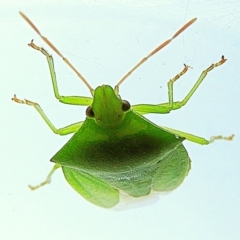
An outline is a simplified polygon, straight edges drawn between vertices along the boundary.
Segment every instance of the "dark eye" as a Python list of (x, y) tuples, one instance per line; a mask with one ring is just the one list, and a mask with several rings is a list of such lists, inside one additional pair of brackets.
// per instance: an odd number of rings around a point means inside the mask
[(130, 103), (128, 101), (124, 100), (122, 100), (122, 110), (125, 111), (129, 110), (131, 107)]
[(89, 106), (86, 110), (86, 116), (89, 117), (94, 117), (94, 113), (91, 106)]

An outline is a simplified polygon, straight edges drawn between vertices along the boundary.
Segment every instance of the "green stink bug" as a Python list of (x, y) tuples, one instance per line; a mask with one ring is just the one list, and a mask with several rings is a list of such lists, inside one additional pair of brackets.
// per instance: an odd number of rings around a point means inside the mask
[(34, 107), (55, 134), (63, 135), (74, 133), (72, 137), (51, 159), (55, 164), (45, 181), (30, 189), (35, 189), (50, 182), (51, 176), (56, 169), (61, 167), (68, 183), (87, 200), (96, 205), (107, 208), (114, 207), (119, 201), (119, 196), (121, 192), (136, 198), (149, 195), (152, 191), (161, 192), (170, 191), (177, 188), (184, 180), (190, 169), (190, 159), (186, 150), (182, 143), (185, 139), (200, 144), (208, 144), (217, 139), (231, 140), (234, 136), (226, 137), (218, 136), (209, 140), (180, 131), (156, 125), (143, 117), (144, 114), (153, 113), (163, 114), (180, 108), (186, 104), (206, 76), (208, 72), (226, 62), (226, 59), (222, 56), (221, 60), (204, 70), (195, 84), (183, 100), (175, 102), (173, 98), (173, 83), (188, 71), (189, 66), (185, 65), (183, 70), (168, 82), (168, 102), (156, 105), (148, 104), (131, 105), (126, 101), (122, 100), (119, 94), (119, 86), (127, 77), (148, 59), (167, 45), (188, 27), (195, 22), (196, 18), (192, 19), (176, 32), (172, 37), (161, 44), (132, 68), (114, 87), (103, 85), (93, 89), (86, 80), (49, 40), (43, 36), (36, 27), (21, 11), (21, 15), (49, 46), (62, 58), (87, 86), (92, 94), (92, 98), (79, 96), (61, 96), (58, 91), (53, 59), (46, 50), (35, 45), (32, 40), (29, 46), (45, 55), (47, 59), (55, 95), (60, 102), (67, 104), (86, 106), (86, 119), (82, 122), (75, 123), (64, 128), (56, 129), (44, 113), (39, 104), (28, 100), (20, 100), (14, 95), (13, 100), (18, 103), (26, 104)]

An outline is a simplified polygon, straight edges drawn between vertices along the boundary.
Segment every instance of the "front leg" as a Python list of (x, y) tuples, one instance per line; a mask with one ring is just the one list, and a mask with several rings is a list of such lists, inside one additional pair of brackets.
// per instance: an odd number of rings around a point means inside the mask
[(39, 47), (33, 43), (33, 39), (28, 45), (34, 49), (39, 51), (44, 55), (45, 55), (47, 60), (50, 72), (53, 88), (55, 96), (61, 103), (76, 105), (90, 106), (92, 103), (92, 98), (88, 97), (76, 96), (64, 96), (60, 95), (58, 88), (56, 75), (54, 65), (53, 57), (43, 48)]
[(202, 82), (210, 71), (214, 69), (216, 67), (220, 66), (228, 60), (224, 58), (224, 56), (223, 55), (221, 59), (218, 63), (213, 64), (202, 72), (199, 78), (192, 88), (183, 100), (181, 101), (174, 102), (173, 99), (173, 83), (178, 79), (184, 74), (186, 73), (189, 67), (186, 64), (182, 71), (172, 79), (168, 82), (168, 95), (169, 99), (168, 103), (159, 104), (155, 105), (151, 104), (141, 104), (132, 106), (132, 109), (141, 114), (156, 113), (160, 114), (169, 113), (170, 111), (178, 109), (185, 105), (189, 100)]

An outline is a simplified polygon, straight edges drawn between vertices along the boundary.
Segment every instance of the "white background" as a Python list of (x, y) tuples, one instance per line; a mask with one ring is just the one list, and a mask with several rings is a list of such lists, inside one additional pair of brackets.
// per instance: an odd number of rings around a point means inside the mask
[[(0, 17), (1, 55), (0, 75), (1, 115), (0, 142), (1, 146), (0, 191), (0, 239), (42, 239), (46, 240), (51, 239), (172, 239), (240, 239), (240, 186), (239, 131), (240, 53), (240, 1), (204, 1), (185, 0), (167, 1), (95, 1), (91, 0), (73, 1), (49, 1), (5, 1), (0, 3), (1, 12)], [(234, 132), (236, 136), (233, 142), (220, 141), (208, 146), (203, 146), (186, 142), (185, 145), (192, 160), (192, 169), (182, 185), (170, 194), (161, 196), (156, 203), (121, 211), (105, 210), (90, 204), (70, 188), (59, 169), (54, 176), (51, 184), (34, 192), (28, 189), (27, 184), (36, 184), (43, 180), (52, 166), (49, 160), (71, 136), (61, 137), (53, 134), (33, 108), (12, 102), (11, 98), (15, 92), (19, 98), (25, 98), (38, 102), (57, 128), (85, 119), (85, 107), (77, 107), (60, 104), (54, 97), (46, 60), (43, 55), (29, 48), (27, 44), (34, 38), (36, 44), (43, 46), (51, 53), (53, 53), (18, 14), (19, 10), (23, 11), (38, 27), (73, 63), (94, 88), (103, 83), (113, 86), (134, 64), (170, 36), (192, 17), (198, 17), (198, 21), (167, 47), (147, 62), (121, 85), (119, 94), (133, 104), (166, 102), (167, 98), (167, 81), (181, 70), (184, 62), (193, 68), (175, 85), (175, 100), (181, 100), (195, 82), (202, 71), (212, 63), (219, 61), (223, 54), (228, 60), (225, 64), (210, 73), (187, 105), (183, 108), (168, 115), (149, 115), (150, 119), (157, 124), (167, 126), (208, 138), (212, 135), (230, 135)], [(61, 94), (90, 96), (88, 89), (55, 54), (53, 54)]]

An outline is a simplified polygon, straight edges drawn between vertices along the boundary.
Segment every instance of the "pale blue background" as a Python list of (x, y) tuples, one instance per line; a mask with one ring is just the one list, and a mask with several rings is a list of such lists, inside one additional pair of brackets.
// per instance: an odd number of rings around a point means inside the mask
[[(7, 1), (0, 3), (0, 30), (1, 116), (0, 143), (1, 147), (0, 192), (0, 239), (45, 239), (71, 239), (138, 239), (142, 240), (149, 239), (240, 239), (240, 189), (239, 128), (240, 116), (239, 112), (240, 72), (240, 1), (193, 1), (95, 1), (91, 0), (73, 1), (48, 1)], [(49, 159), (71, 136), (61, 137), (53, 134), (35, 111), (29, 107), (15, 104), (10, 100), (14, 93), (19, 97), (39, 102), (52, 122), (59, 127), (84, 119), (85, 107), (79, 108), (58, 103), (54, 97), (46, 61), (43, 56), (26, 46), (33, 37), (36, 43), (52, 52), (18, 14), (19, 10), (23, 11), (41, 30), (73, 63), (94, 88), (103, 83), (114, 85), (134, 64), (166, 39), (191, 18), (198, 17), (198, 21), (166, 48), (146, 63), (127, 80), (120, 88), (121, 97), (132, 103), (155, 103), (167, 101), (167, 81), (181, 70), (184, 62), (193, 67), (175, 86), (176, 100), (181, 100), (195, 82), (202, 71), (212, 63), (220, 60), (222, 53), (228, 58), (227, 63), (211, 72), (188, 104), (183, 108), (168, 115), (153, 115), (148, 117), (157, 124), (171, 127), (205, 137), (218, 134), (229, 135), (235, 132), (236, 136), (233, 142), (219, 142), (205, 147), (192, 143), (185, 143), (192, 161), (192, 169), (182, 185), (175, 191), (168, 195), (160, 196), (156, 203), (123, 211), (116, 211), (101, 209), (87, 202), (68, 186), (60, 170), (55, 174), (51, 184), (33, 193), (27, 188), (27, 184), (36, 184), (43, 180), (52, 166)], [(61, 95), (90, 95), (87, 88), (54, 53), (55, 64)]]

